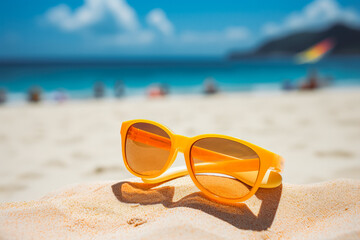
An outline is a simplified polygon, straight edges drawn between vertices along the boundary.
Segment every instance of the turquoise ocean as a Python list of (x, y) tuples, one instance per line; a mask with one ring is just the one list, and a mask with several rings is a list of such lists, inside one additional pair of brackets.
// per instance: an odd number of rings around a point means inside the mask
[(347, 87), (360, 86), (360, 57), (334, 58), (324, 59), (314, 64), (297, 65), (292, 59), (255, 59), (236, 61), (237, 62), (218, 59), (210, 60), (180, 60), (142, 61), (103, 61), (85, 62), (78, 61), (22, 62), (0, 62), (0, 88), (6, 89), (10, 101), (25, 101), (27, 91), (33, 86), (38, 86), (42, 88), (46, 99), (51, 99), (54, 92), (64, 88), (71, 99), (82, 99), (91, 98), (94, 83), (100, 81), (106, 85), (106, 97), (113, 97), (113, 88), (116, 81), (121, 80), (125, 86), (125, 96), (131, 96), (144, 95), (147, 88), (154, 83), (166, 84), (169, 88), (171, 94), (194, 94), (201, 93), (204, 79), (211, 77), (215, 79), (221, 91), (231, 92), (240, 91), (272, 91), (281, 89), (282, 82), (287, 79), (293, 81), (294, 85), (307, 75), (309, 71), (316, 70), (320, 76), (333, 78), (332, 87)]

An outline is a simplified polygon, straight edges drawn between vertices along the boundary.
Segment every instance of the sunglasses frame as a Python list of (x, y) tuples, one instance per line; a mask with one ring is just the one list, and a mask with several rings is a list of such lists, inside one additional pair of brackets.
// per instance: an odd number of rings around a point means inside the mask
[[(168, 181), (184, 175), (185, 174), (171, 174), (163, 178), (159, 181), (151, 179), (155, 179), (166, 172), (176, 159), (178, 152), (182, 152), (184, 154), (187, 171), (197, 188), (200, 189), (203, 194), (214, 201), (225, 203), (235, 203), (244, 201), (253, 196), (260, 187), (271, 188), (277, 186), (261, 186), (263, 180), (268, 170), (278, 173), (281, 182), (281, 175), (279, 174), (282, 170), (283, 161), (282, 157), (258, 146), (236, 138), (224, 135), (214, 134), (205, 134), (192, 137), (188, 137), (176, 134), (162, 124), (150, 120), (140, 119), (123, 122), (120, 130), (122, 145), (122, 152), (124, 163), (129, 172), (136, 176), (141, 178), (145, 182), (151, 182), (151, 183)], [(251, 190), (244, 196), (240, 198), (227, 198), (216, 195), (208, 190), (199, 183), (195, 176), (191, 162), (191, 149), (193, 144), (197, 141), (204, 138), (215, 138), (213, 137), (231, 140), (243, 144), (256, 152), (259, 158), (260, 167), (257, 178)], [(158, 174), (152, 175), (142, 175), (132, 170), (128, 164), (125, 151), (127, 133), (130, 127), (136, 123), (144, 123), (151, 124), (164, 130), (170, 138), (171, 143), (171, 147), (167, 161), (165, 165)]]

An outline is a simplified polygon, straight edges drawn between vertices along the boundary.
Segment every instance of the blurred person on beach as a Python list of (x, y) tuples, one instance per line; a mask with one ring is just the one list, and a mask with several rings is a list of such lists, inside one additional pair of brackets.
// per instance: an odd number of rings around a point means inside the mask
[(319, 82), (320, 82), (318, 75), (316, 70), (315, 69), (311, 71), (310, 71), (307, 78), (306, 79), (301, 85), (300, 88), (302, 90), (313, 90), (319, 88), (320, 84)]
[(95, 83), (93, 89), (95, 99), (96, 98), (103, 98), (105, 95), (105, 86), (103, 82), (99, 81)]
[(4, 104), (6, 102), (7, 98), (7, 93), (5, 88), (0, 88), (0, 104)]
[(41, 101), (42, 99), (42, 89), (39, 87), (34, 86), (29, 89), (27, 98), (28, 102), (33, 103), (37, 103)]
[(300, 90), (313, 90), (317, 89), (321, 87), (329, 86), (333, 80), (333, 78), (331, 77), (320, 77), (316, 69), (314, 69), (310, 71), (307, 77), (304, 82), (299, 86)]
[(203, 85), (204, 90), (203, 88), (203, 90), (206, 95), (214, 94), (218, 92), (219, 90), (216, 83), (215, 79), (213, 77), (209, 77), (205, 79)]
[(169, 86), (166, 84), (153, 84), (155, 85), (151, 85), (147, 90), (147, 96), (150, 98), (163, 97), (169, 94)]
[(119, 98), (124, 96), (125, 92), (125, 86), (122, 80), (118, 80), (115, 82), (114, 89), (114, 94), (116, 98)]
[(55, 92), (54, 96), (54, 100), (58, 103), (61, 103), (66, 101), (68, 98), (68, 97), (65, 90), (63, 89), (59, 89)]

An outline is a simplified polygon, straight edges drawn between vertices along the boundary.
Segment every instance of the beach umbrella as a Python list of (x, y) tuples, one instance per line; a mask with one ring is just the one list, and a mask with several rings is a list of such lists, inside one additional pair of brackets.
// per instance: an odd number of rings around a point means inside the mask
[(313, 63), (318, 61), (322, 58), (329, 52), (334, 48), (335, 42), (332, 38), (328, 38), (324, 40), (295, 55), (295, 59), (296, 63), (300, 64), (309, 63)]

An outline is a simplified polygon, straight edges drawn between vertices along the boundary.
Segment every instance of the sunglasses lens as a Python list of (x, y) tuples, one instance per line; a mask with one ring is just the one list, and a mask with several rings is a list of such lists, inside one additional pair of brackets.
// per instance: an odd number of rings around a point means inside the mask
[(250, 148), (238, 142), (222, 138), (212, 137), (210, 138), (204, 138), (197, 141), (192, 145), (190, 153), (191, 155), (191, 164), (196, 179), (203, 187), (212, 193), (220, 197), (232, 199), (237, 199), (243, 197), (249, 193), (258, 176), (260, 164), (259, 156)]
[(164, 130), (159, 127), (152, 124), (146, 123), (134, 123), (129, 129), (126, 136), (125, 145), (125, 154), (129, 167), (135, 172), (141, 175), (148, 176), (152, 176), (160, 174), (162, 169), (166, 164), (169, 157), (171, 145), (170, 137)]

